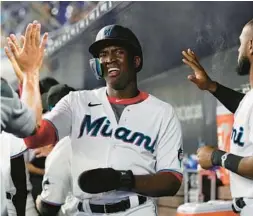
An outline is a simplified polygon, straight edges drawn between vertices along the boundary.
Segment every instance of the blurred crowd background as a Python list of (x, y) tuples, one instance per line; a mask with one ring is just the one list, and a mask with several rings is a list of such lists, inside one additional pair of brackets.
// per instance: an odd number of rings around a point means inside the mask
[(187, 76), (191, 73), (190, 69), (183, 65), (181, 52), (190, 47), (199, 57), (211, 78), (226, 86), (245, 92), (249, 90), (248, 76), (239, 77), (235, 70), (237, 62), (239, 43), (239, 36), (243, 27), (253, 16), (253, 2), (161, 2), (101, 1), (55, 2), (48, 1), (40, 2), (1, 2), (1, 74), (11, 82), (13, 86), (17, 88), (17, 82), (10, 65), (3, 51), (6, 36), (12, 33), (19, 35), (23, 34), (27, 23), (37, 19), (42, 25), (42, 33), (49, 32), (49, 39), (47, 49), (47, 53), (41, 73), (42, 77), (53, 77), (61, 83), (65, 83), (77, 89), (91, 89), (104, 85), (104, 81), (97, 81), (89, 68), (89, 61), (91, 57), (88, 51), (88, 47), (94, 40), (99, 29), (108, 24), (116, 23), (130, 28), (136, 33), (142, 45), (144, 56), (144, 66), (138, 76), (140, 88), (172, 104), (175, 108), (182, 124), (184, 140), (184, 150), (186, 154), (185, 166), (190, 169), (197, 169), (196, 161), (194, 157), (197, 147), (207, 144), (223, 146), (227, 145), (226, 141), (229, 133), (224, 133), (225, 128), (231, 128), (230, 120), (221, 120), (224, 114), (229, 114), (208, 92), (202, 92), (187, 80)]

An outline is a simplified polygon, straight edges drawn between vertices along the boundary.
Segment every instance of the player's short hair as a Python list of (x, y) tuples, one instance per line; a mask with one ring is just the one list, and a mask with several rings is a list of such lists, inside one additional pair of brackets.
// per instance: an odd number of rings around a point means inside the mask
[(59, 84), (59, 82), (55, 79), (51, 77), (46, 77), (42, 79), (41, 79), (39, 83), (40, 91), (40, 93), (41, 95), (49, 91), (50, 88), (55, 85)]
[(48, 92), (43, 94), (42, 97), (42, 102), (43, 110), (46, 111), (50, 111), (61, 99), (72, 91), (76, 91), (75, 89), (65, 84), (59, 84), (51, 87)]

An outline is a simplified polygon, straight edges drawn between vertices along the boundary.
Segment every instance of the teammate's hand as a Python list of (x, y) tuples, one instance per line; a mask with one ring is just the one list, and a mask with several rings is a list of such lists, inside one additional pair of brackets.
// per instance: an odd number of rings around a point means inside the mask
[(190, 81), (197, 85), (198, 88), (202, 90), (207, 90), (213, 92), (215, 92), (217, 88), (216, 82), (210, 79), (205, 70), (199, 62), (198, 59), (194, 53), (194, 52), (189, 49), (186, 51), (182, 51), (182, 53), (184, 57), (182, 60), (185, 64), (189, 66), (194, 72), (194, 74), (189, 75), (188, 78)]
[(123, 190), (127, 191), (132, 189), (134, 185), (134, 177), (132, 171), (121, 171), (115, 170), (111, 168), (100, 168), (96, 169), (90, 170), (84, 172), (79, 176), (78, 183), (80, 187), (83, 191), (87, 193), (94, 194), (111, 191), (114, 190)]
[[(18, 50), (13, 42), (14, 41), (9, 41), (8, 44), (17, 64), (20, 68), (20, 70), (24, 73), (31, 74), (35, 74), (33, 73), (38, 72), (42, 65), (44, 54), (45, 47), (47, 42), (48, 34), (46, 33), (44, 34), (42, 39), (40, 43), (40, 41), (41, 25), (35, 21), (32, 23), (28, 24), (25, 34), (24, 46), (18, 51)], [(8, 47), (5, 47), (6, 52), (7, 51)]]
[(47, 157), (53, 149), (55, 147), (52, 145), (48, 145), (43, 147), (37, 148), (34, 150), (34, 155), (35, 153), (36, 158), (45, 157)]
[(197, 156), (199, 164), (200, 164), (203, 169), (208, 169), (212, 167), (213, 167), (212, 161), (211, 158), (213, 151), (217, 148), (210, 146), (202, 146), (204, 147), (200, 147), (197, 151)]
[[(14, 56), (10, 50), (6, 47), (5, 48), (5, 52), (8, 58), (11, 63), (15, 73), (20, 84), (21, 83), (23, 82), (23, 73), (20, 68)], [(8, 44), (12, 43), (17, 51), (17, 52), (19, 56), (22, 50), (25, 39), (25, 38), (22, 34), (20, 41), (21, 42), (19, 42), (14, 34), (11, 34), (10, 37), (7, 37), (7, 42)]]

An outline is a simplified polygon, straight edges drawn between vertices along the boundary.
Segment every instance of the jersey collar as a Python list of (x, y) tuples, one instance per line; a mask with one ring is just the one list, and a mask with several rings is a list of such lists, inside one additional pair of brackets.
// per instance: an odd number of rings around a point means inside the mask
[(136, 97), (131, 98), (121, 99), (113, 97), (111, 97), (107, 95), (107, 97), (110, 103), (114, 104), (118, 104), (127, 105), (138, 103), (143, 101), (147, 99), (149, 95), (148, 93), (144, 92), (141, 91)]

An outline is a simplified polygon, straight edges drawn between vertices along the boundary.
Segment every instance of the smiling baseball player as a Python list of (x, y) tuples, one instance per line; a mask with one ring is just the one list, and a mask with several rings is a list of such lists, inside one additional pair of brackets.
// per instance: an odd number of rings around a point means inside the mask
[[(131, 30), (118, 25), (109, 25), (100, 30), (94, 43), (90, 46), (89, 51), (95, 57), (91, 61), (91, 66), (97, 78), (104, 78), (106, 82), (106, 87), (89, 91), (82, 91), (72, 92), (63, 98), (41, 122), (34, 135), (25, 139), (26, 145), (31, 148), (46, 145), (50, 143), (56, 143), (66, 136), (70, 136), (72, 149), (72, 163), (73, 194), (81, 200), (77, 207), (80, 215), (112, 214), (145, 215), (156, 215), (156, 206), (152, 197), (171, 196), (176, 194), (181, 184), (182, 178), (181, 156), (182, 152), (182, 135), (179, 121), (172, 106), (147, 93), (140, 91), (137, 86), (137, 73), (141, 70), (143, 63), (142, 49), (138, 40)], [(38, 82), (33, 77), (30, 69), (28, 72), (24, 71), (32, 84)], [(51, 215), (45, 203), (43, 210), (43, 215)], [(25, 63), (16, 56), (16, 61), (21, 64)], [(31, 35), (27, 40), (37, 40)], [(30, 50), (37, 48), (30, 46)], [(27, 62), (32, 63), (28, 57)], [(37, 41), (32, 44), (39, 44)], [(38, 116), (42, 114), (38, 112)]]

